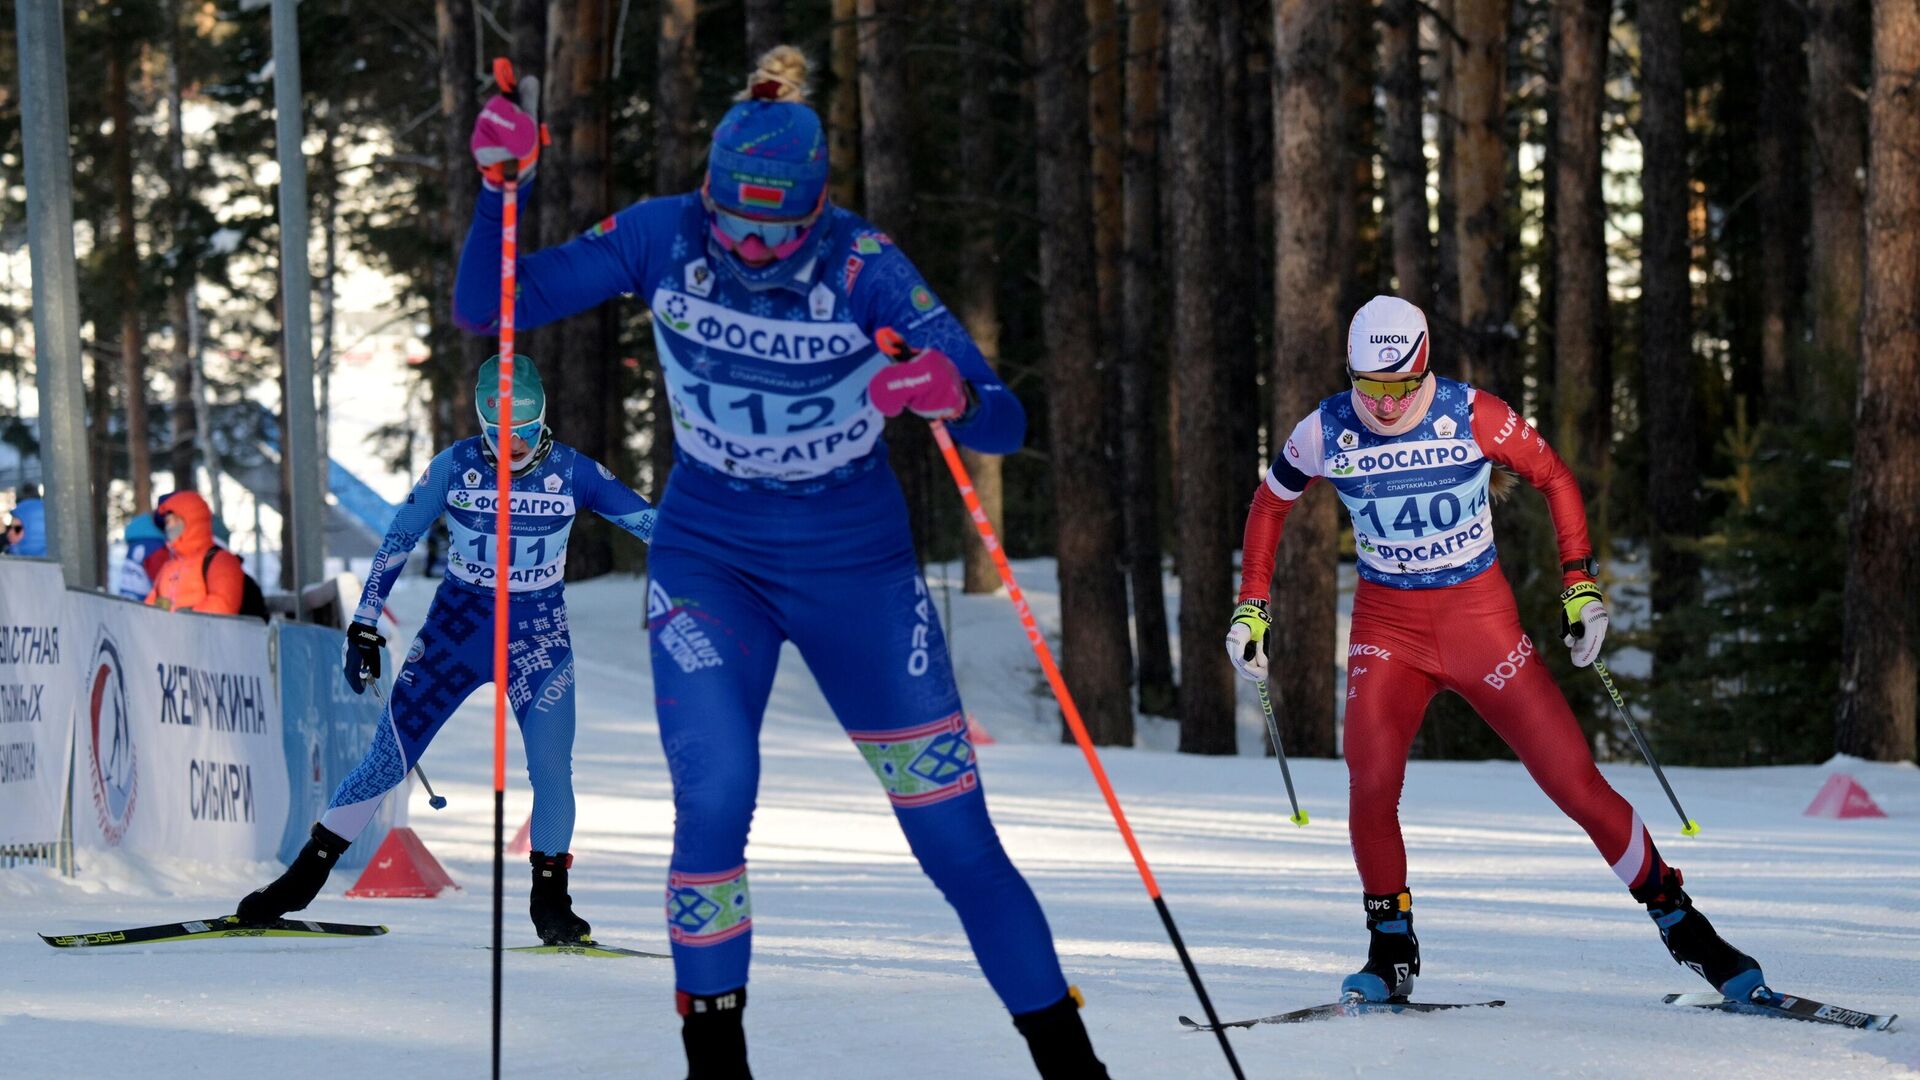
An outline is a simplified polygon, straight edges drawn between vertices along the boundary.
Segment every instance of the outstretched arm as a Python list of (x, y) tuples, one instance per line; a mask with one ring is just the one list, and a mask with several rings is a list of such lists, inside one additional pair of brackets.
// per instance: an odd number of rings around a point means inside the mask
[[(1471, 401), (1473, 434), (1483, 453), (1495, 464), (1509, 468), (1540, 491), (1546, 499), (1555, 530), (1562, 565), (1585, 561), (1592, 552), (1583, 500), (1576, 479), (1559, 455), (1548, 445), (1543, 436), (1504, 400), (1476, 387)], [(1563, 586), (1593, 579), (1584, 569), (1563, 570)]]
[(1324, 453), (1320, 415), (1317, 409), (1298, 423), (1260, 485), (1255, 491), (1245, 526), (1242, 554), (1243, 568), (1238, 602), (1269, 599), (1277, 546), (1283, 531), (1285, 519), (1308, 486), (1320, 475)]
[(965, 328), (930, 289), (916, 267), (890, 240), (881, 240), (879, 252), (867, 255), (849, 302), (858, 323), (870, 337), (887, 326), (898, 331), (913, 350), (935, 349), (949, 357), (971, 390), (975, 405), (963, 418), (946, 422), (955, 442), (981, 453), (1006, 454), (1019, 450), (1024, 440), (1027, 419), (1021, 402), (991, 368)]
[(591, 511), (643, 541), (650, 543), (658, 515), (657, 510), (645, 499), (620, 480), (605, 466), (579, 453), (573, 467), (573, 483), (578, 509)]
[[(526, 330), (590, 308), (621, 294), (635, 292), (647, 278), (645, 233), (650, 224), (646, 219), (660, 216), (651, 203), (639, 203), (618, 212), (569, 242), (517, 257), (515, 326)], [(475, 216), (464, 243), (454, 289), (454, 316), (456, 324), (470, 333), (489, 334), (498, 331), (503, 193), (488, 184), (476, 199)], [(519, 192), (523, 214), (532, 182)]]
[(443, 451), (431, 460), (426, 470), (398, 511), (372, 561), (362, 595), (354, 615), (354, 621), (373, 625), (377, 623), (392, 585), (402, 571), (409, 555), (420, 539), (442, 514), (453, 468), (450, 451)]

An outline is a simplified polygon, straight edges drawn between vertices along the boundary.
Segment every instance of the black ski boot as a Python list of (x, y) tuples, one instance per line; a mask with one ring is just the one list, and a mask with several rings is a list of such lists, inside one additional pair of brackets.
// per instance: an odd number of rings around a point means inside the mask
[(743, 1024), (743, 1013), (747, 992), (744, 986), (735, 990), (713, 995), (696, 995), (676, 990), (677, 1009), (683, 1020), (682, 1038), (688, 1064), (688, 1080), (751, 1080)]
[(531, 919), (542, 942), (548, 945), (578, 944), (590, 940), (590, 925), (573, 912), (568, 891), (568, 873), (572, 859), (571, 853), (548, 854), (536, 851), (531, 853), (532, 875), (529, 910)]
[(1645, 905), (1674, 961), (1697, 972), (1729, 1000), (1748, 1001), (1755, 991), (1765, 986), (1762, 970), (1756, 961), (1721, 938), (1705, 915), (1694, 909), (1691, 897), (1682, 889), (1683, 877), (1675, 868), (1663, 866), (1661, 876), (1631, 891), (1635, 899)]
[(1419, 945), (1412, 928), (1410, 891), (1396, 894), (1363, 894), (1370, 938), (1368, 959), (1361, 970), (1343, 979), (1340, 990), (1341, 998), (1357, 997), (1366, 1001), (1403, 1001), (1408, 998), (1420, 969)]
[(1108, 1080), (1109, 1074), (1096, 1056), (1078, 1011), (1084, 1003), (1078, 988), (1070, 987), (1068, 995), (1052, 1005), (1037, 1011), (1015, 1015), (1012, 1021), (1026, 1039), (1042, 1080)]
[(325, 883), (332, 868), (352, 842), (334, 834), (316, 821), (312, 828), (310, 838), (286, 872), (266, 886), (244, 896), (237, 905), (237, 915), (245, 924), (269, 925), (292, 911), (304, 909), (313, 901)]

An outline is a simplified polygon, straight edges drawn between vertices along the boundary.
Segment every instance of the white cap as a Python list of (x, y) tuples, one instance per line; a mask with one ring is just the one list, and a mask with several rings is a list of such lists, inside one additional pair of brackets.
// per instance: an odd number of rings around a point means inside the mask
[(1381, 295), (1373, 298), (1357, 311), (1350, 325), (1347, 350), (1348, 369), (1358, 373), (1414, 373), (1427, 371), (1430, 360), (1430, 342), (1426, 317), (1418, 307), (1398, 297)]

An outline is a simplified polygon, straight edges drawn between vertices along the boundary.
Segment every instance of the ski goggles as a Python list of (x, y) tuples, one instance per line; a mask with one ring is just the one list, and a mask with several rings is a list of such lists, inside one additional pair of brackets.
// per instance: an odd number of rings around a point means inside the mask
[[(541, 417), (526, 422), (514, 424), (510, 430), (511, 437), (518, 438), (526, 445), (530, 447), (537, 444), (545, 420)], [(501, 445), (499, 435), (500, 429), (497, 423), (482, 423), (482, 431), (486, 439), (496, 448)]]
[[(786, 258), (798, 250), (826, 204), (824, 191), (818, 204), (803, 217), (791, 219), (760, 219), (733, 212), (717, 204), (704, 185), (701, 194), (710, 218), (713, 237), (728, 252), (740, 253), (749, 240), (757, 238), (759, 248), (776, 258)], [(760, 251), (746, 251), (750, 255), (759, 255)]]
[(1423, 371), (1410, 378), (1392, 381), (1385, 381), (1364, 376), (1350, 371), (1350, 380), (1354, 388), (1362, 395), (1375, 400), (1390, 399), (1399, 403), (1419, 392), (1429, 374)]

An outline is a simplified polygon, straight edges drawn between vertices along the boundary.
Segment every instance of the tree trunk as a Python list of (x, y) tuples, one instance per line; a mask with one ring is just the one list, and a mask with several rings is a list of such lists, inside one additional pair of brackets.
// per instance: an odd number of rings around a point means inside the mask
[[(448, 265), (457, 266), (460, 250), (473, 215), (478, 184), (469, 156), (456, 150), (467, 145), (479, 109), (473, 72), (475, 65), (472, 0), (436, 0), (435, 8), (440, 60), (439, 84), (443, 138), (449, 150), (442, 163), (447, 202), (443, 227), (446, 247), (452, 258)], [(457, 433), (477, 433), (478, 419), (467, 396), (478, 369), (497, 344), (486, 337), (455, 332), (442, 350), (435, 350), (431, 361), (442, 366), (444, 377), (437, 389), (448, 394)], [(515, 349), (525, 352), (525, 346), (517, 344)]]
[[(908, 16), (906, 0), (858, 0), (859, 87), (865, 216), (911, 251), (913, 210), (909, 135), (913, 121), (906, 48)], [(928, 541), (933, 492), (932, 446), (926, 423), (908, 412), (887, 422), (886, 439), (890, 461), (905, 496), (916, 551), (925, 553)]]
[[(1248, 133), (1248, 58), (1246, 5), (1235, 3), (1217, 4), (1219, 81), (1216, 90), (1221, 133), (1214, 183), (1221, 209), (1218, 265), (1236, 268), (1236, 272), (1217, 275), (1214, 281), (1216, 336), (1224, 348), (1226, 384), (1223, 391), (1228, 413), (1228, 479), (1231, 484), (1258, 475), (1261, 427), (1264, 417), (1258, 386), (1263, 357), (1256, 346), (1255, 309), (1267, 299), (1255, 292), (1260, 276), (1253, 270), (1261, 263), (1254, 226), (1251, 142)], [(1223, 504), (1225, 516), (1213, 524), (1229, 536), (1237, 535), (1244, 523), (1233, 519), (1235, 503)]]
[(1342, 0), (1336, 6), (1335, 21), (1337, 38), (1340, 114), (1336, 131), (1339, 142), (1341, 175), (1345, 177), (1344, 196), (1336, 205), (1335, 250), (1343, 253), (1340, 262), (1342, 277), (1336, 312), (1342, 320), (1379, 292), (1379, 219), (1374, 210), (1377, 187), (1374, 179), (1378, 137), (1374, 106), (1378, 45), (1372, 35), (1372, 0)]
[(1461, 334), (1456, 149), (1459, 124), (1455, 101), (1457, 41), (1454, 28), (1455, 0), (1435, 0), (1434, 8), (1438, 42), (1435, 59), (1437, 168), (1435, 174), (1435, 285), (1434, 308), (1428, 313), (1436, 352), (1457, 362), (1454, 376), (1463, 379), (1471, 378), (1471, 363)]
[(1837, 423), (1845, 422), (1853, 401), (1852, 388), (1861, 346), (1859, 318), (1864, 294), (1866, 107), (1858, 93), (1865, 84), (1865, 4), (1858, 0), (1807, 0), (1808, 107), (1811, 138), (1809, 300), (1813, 342), (1805, 392), (1814, 413)]
[(1908, 0), (1874, 0), (1873, 79), (1869, 106), (1870, 150), (1866, 212), (1866, 290), (1849, 523), (1841, 689), (1836, 744), (1840, 752), (1876, 760), (1911, 761), (1916, 757), (1916, 703), (1920, 688), (1915, 656), (1920, 644), (1914, 612), (1916, 574), (1920, 573), (1914, 538), (1920, 531), (1920, 7)]
[[(697, 186), (696, 129), (698, 78), (696, 43), (697, 3), (693, 0), (661, 0), (654, 103), (656, 137), (654, 191), (669, 194)], [(650, 463), (652, 487), (656, 499), (664, 493), (673, 461), (674, 427), (662, 371), (650, 371)]]
[[(1275, 354), (1272, 375), (1272, 431), (1276, 444), (1317, 405), (1343, 358), (1343, 326), (1337, 306), (1342, 282), (1341, 260), (1334, 246), (1338, 199), (1345, 197), (1345, 156), (1341, 148), (1342, 103), (1336, 62), (1340, 12), (1315, 0), (1279, 0), (1274, 9), (1279, 47), (1275, 116), (1277, 152), (1275, 202), (1280, 227), (1276, 235)], [(1300, 755), (1334, 756), (1336, 547), (1339, 530), (1333, 497), (1315, 490), (1289, 516), (1283, 556), (1277, 559), (1273, 583), (1274, 631), (1270, 647), (1273, 687), (1286, 745)]]
[(1414, 0), (1383, 0), (1381, 8), (1380, 81), (1385, 100), (1384, 120), (1385, 134), (1384, 162), (1393, 235), (1392, 258), (1398, 296), (1427, 310), (1432, 306), (1432, 256), (1423, 119), (1425, 92), (1420, 63), (1419, 4)]
[(1765, 415), (1776, 421), (1790, 421), (1799, 410), (1793, 378), (1792, 352), (1801, 338), (1800, 300), (1806, 288), (1804, 241), (1806, 196), (1802, 131), (1806, 122), (1805, 97), (1802, 87), (1805, 28), (1800, 10), (1785, 0), (1765, 0), (1759, 6), (1759, 26), (1754, 52), (1759, 93), (1758, 133), (1755, 148), (1759, 190), (1756, 202), (1760, 226), (1761, 373)]
[[(992, 216), (982, 213), (971, 216), (963, 243), (957, 311), (976, 345), (991, 365), (998, 366), (1001, 326), (998, 302), (996, 223)], [(994, 126), (989, 95), (994, 81), (985, 70), (989, 61), (982, 59), (962, 88), (959, 106), (960, 187), (962, 196), (983, 205), (994, 196), (995, 179)], [(1005, 535), (1002, 457), (964, 449), (960, 450), (980, 502), (998, 537)], [(972, 537), (962, 537), (965, 594), (995, 593), (1002, 585), (991, 552)], [(998, 0), (968, 0), (963, 10), (968, 38), (979, 46), (992, 39)]]
[[(609, 0), (566, 0), (571, 15), (561, 33), (550, 32), (552, 89), (560, 104), (555, 108), (568, 114), (564, 174), (550, 177), (555, 183), (550, 194), (567, 198), (569, 226), (563, 236), (582, 230), (611, 212), (607, 80), (610, 62), (611, 8)], [(611, 305), (602, 305), (562, 321), (559, 328), (558, 356), (548, 363), (549, 422), (563, 439), (593, 460), (605, 463), (624, 441), (607, 406), (613, 398), (614, 313)], [(571, 581), (594, 578), (613, 569), (611, 526), (596, 519), (578, 519), (569, 541), (566, 577)]]
[(338, 123), (333, 106), (329, 105), (322, 114), (322, 145), (315, 176), (320, 207), (319, 222), (322, 241), (322, 272), (319, 280), (320, 316), (317, 326), (317, 350), (316, 363), (318, 386), (316, 417), (317, 459), (313, 464), (317, 472), (318, 491), (325, 492), (329, 489), (331, 384), (335, 361), (336, 305), (336, 281), (338, 273), (338, 212), (340, 185), (336, 147)]
[(166, 80), (167, 86), (168, 131), (166, 142), (168, 194), (174, 210), (172, 227), (173, 277), (170, 285), (168, 318), (172, 325), (171, 374), (174, 392), (170, 416), (172, 436), (169, 461), (175, 491), (197, 488), (195, 452), (199, 429), (195, 399), (194, 312), (197, 266), (187, 252), (190, 225), (189, 202), (193, 196), (188, 184), (185, 156), (180, 62), (187, 35), (183, 0), (176, 0), (170, 8)]
[(1455, 42), (1452, 111), (1457, 120), (1453, 163), (1460, 304), (1461, 370), (1467, 379), (1517, 403), (1524, 393), (1517, 368), (1518, 354), (1506, 330), (1512, 313), (1508, 279), (1505, 117), (1507, 36), (1512, 0), (1456, 0), (1454, 25), (1462, 40)]
[(1220, 645), (1223, 621), (1231, 612), (1232, 537), (1220, 528), (1243, 493), (1228, 456), (1228, 404), (1225, 400), (1226, 360), (1215, 322), (1214, 287), (1220, 268), (1216, 257), (1221, 236), (1218, 170), (1222, 143), (1218, 73), (1218, 11), (1214, 0), (1169, 0), (1165, 7), (1167, 58), (1166, 133), (1167, 276), (1171, 281), (1172, 335), (1179, 351), (1175, 365), (1176, 547), (1182, 590), (1179, 618), (1182, 651), (1180, 752), (1229, 755), (1237, 752), (1234, 675)]
[(1122, 504), (1132, 596), (1140, 712), (1152, 715), (1176, 716), (1177, 698), (1171, 656), (1162, 571), (1158, 450), (1162, 439), (1154, 374), (1164, 307), (1157, 272), (1158, 161), (1156, 144), (1161, 115), (1160, 82), (1163, 26), (1159, 4), (1148, 3), (1129, 13), (1125, 70), (1126, 148), (1124, 163), (1121, 334), (1118, 351), (1122, 417)]
[(833, 88), (827, 119), (829, 150), (831, 200), (844, 208), (860, 205), (860, 161), (861, 113), (859, 94), (859, 34), (857, 0), (831, 0), (832, 25), (830, 32), (830, 51)]
[(1119, 316), (1121, 295), (1119, 257), (1124, 226), (1122, 161), (1124, 149), (1122, 28), (1115, 0), (1084, 0), (1091, 37), (1086, 59), (1089, 72), (1089, 108), (1091, 183), (1091, 218), (1098, 299), (1099, 331), (1103, 342), (1120, 340)]
[(761, 55), (781, 43), (784, 32), (782, 13), (782, 0), (745, 0), (746, 16), (746, 41), (749, 63), (756, 62)]
[(1553, 233), (1554, 331), (1553, 444), (1573, 469), (1589, 509), (1604, 509), (1611, 431), (1611, 324), (1605, 240), (1606, 209), (1602, 186), (1602, 127), (1611, 0), (1554, 0), (1559, 42), (1558, 111), (1552, 181), (1555, 189), (1556, 226)]
[(1036, 180), (1041, 220), (1040, 264), (1057, 557), (1061, 599), (1063, 672), (1095, 744), (1131, 746), (1134, 733), (1126, 594), (1121, 569), (1121, 524), (1115, 489), (1107, 390), (1110, 379), (1101, 344), (1093, 239), (1084, 225), (1093, 215), (1091, 170), (1088, 155), (1088, 78), (1083, 45), (1088, 31), (1083, 0), (1031, 0), (1030, 61), (1034, 73)]
[(1644, 427), (1649, 468), (1646, 497), (1649, 519), (1656, 664), (1679, 657), (1687, 646), (1679, 635), (1658, 625), (1661, 619), (1697, 596), (1699, 562), (1683, 545), (1698, 534), (1698, 416), (1691, 334), (1686, 107), (1681, 50), (1681, 0), (1639, 0), (1642, 89), (1640, 136), (1643, 149), (1642, 344)]
[(120, 320), (120, 348), (130, 487), (133, 492), (135, 514), (152, 510), (152, 471), (148, 430), (144, 335), (142, 327), (140, 266), (136, 234), (132, 163), (133, 124), (129, 85), (133, 43), (125, 34), (112, 37), (108, 59), (108, 109), (112, 124), (111, 165), (115, 219), (115, 273)]

